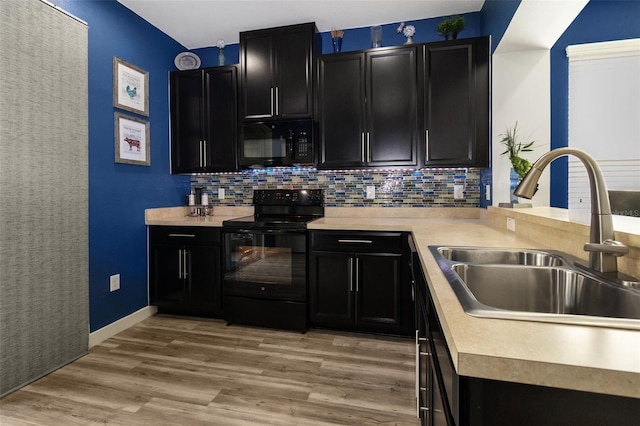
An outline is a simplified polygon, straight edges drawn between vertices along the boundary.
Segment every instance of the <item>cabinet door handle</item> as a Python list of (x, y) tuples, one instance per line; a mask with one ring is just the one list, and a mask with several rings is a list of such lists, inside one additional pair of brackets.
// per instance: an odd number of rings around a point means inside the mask
[(272, 116), (276, 115), (274, 113), (274, 87), (271, 87), (270, 90), (270, 115)]
[(199, 167), (202, 167), (203, 157), (203, 156), (202, 149), (203, 151), (202, 144), (202, 140), (200, 140), (199, 143)]
[(425, 153), (424, 155), (425, 161), (429, 161), (430, 158), (429, 153), (429, 129), (425, 130)]
[(171, 233), (170, 232), (169, 237), (180, 237), (195, 238), (195, 234), (187, 234), (175, 233)]
[(356, 258), (355, 261), (355, 289), (356, 293), (359, 292), (359, 258)]
[(188, 254), (188, 250), (184, 249), (182, 250), (183, 254), (183, 278), (186, 279), (187, 279), (188, 274), (187, 270), (188, 270), (187, 266)]
[(182, 279), (182, 267), (183, 269), (182, 262), (182, 249), (179, 249), (178, 252), (178, 278), (181, 279)]
[(366, 135), (366, 160), (367, 162), (371, 162), (370, 147), (370, 132), (367, 132)]
[(420, 417), (420, 388), (419, 383), (420, 379), (419, 348), (419, 330), (415, 329), (415, 347), (416, 345), (415, 354), (415, 385), (416, 407), (416, 417)]
[(341, 243), (358, 243), (367, 244), (371, 244), (374, 242), (371, 240), (353, 239), (339, 239), (338, 242)]
[(362, 132), (361, 135), (361, 162), (364, 163), (365, 163), (365, 132)]
[(202, 149), (203, 154), (202, 157), (202, 167), (206, 167), (207, 165), (207, 144), (206, 140), (203, 140), (202, 145), (203, 148)]
[(275, 88), (275, 114), (276, 116), (279, 115), (279, 88), (277, 85)]
[(349, 258), (349, 266), (348, 264), (349, 271), (349, 275), (348, 273), (349, 279), (349, 291), (352, 292), (353, 292), (353, 258)]

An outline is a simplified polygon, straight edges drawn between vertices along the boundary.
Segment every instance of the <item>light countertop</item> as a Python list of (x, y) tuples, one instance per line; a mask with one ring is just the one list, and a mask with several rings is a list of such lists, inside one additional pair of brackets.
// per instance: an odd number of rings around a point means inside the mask
[[(385, 208), (375, 212), (369, 208), (327, 208), (325, 217), (308, 224), (310, 230), (382, 230), (412, 232), (434, 302), (456, 370), (461, 375), (640, 398), (640, 332), (631, 330), (472, 317), (464, 312), (447, 280), (428, 249), (428, 245), (458, 245), (554, 249), (569, 252), (561, 243), (548, 238), (544, 233), (556, 234), (555, 226), (564, 227), (558, 223), (569, 219), (562, 216), (561, 209), (529, 209), (527, 213), (505, 209), (491, 208), (487, 210), (466, 208), (400, 209)], [(221, 217), (210, 219), (185, 218), (181, 221), (147, 216), (147, 224), (161, 225), (165, 224), (207, 226), (221, 226)], [(635, 232), (636, 222), (631, 222), (629, 229), (615, 235), (635, 244), (640, 238)], [(520, 232), (507, 231), (501, 224), (504, 218), (516, 215)], [(588, 226), (577, 224), (578, 228), (571, 230), (579, 233), (588, 232)], [(536, 229), (535, 238), (526, 232), (530, 226)], [(636, 246), (629, 255), (637, 256), (638, 250)], [(581, 245), (574, 252), (581, 254)]]
[(145, 211), (145, 225), (172, 226), (197, 226), (222, 227), (224, 220), (253, 215), (253, 206), (246, 207), (214, 207), (212, 211), (213, 215), (203, 216), (188, 216), (188, 207), (180, 207), (149, 209)]

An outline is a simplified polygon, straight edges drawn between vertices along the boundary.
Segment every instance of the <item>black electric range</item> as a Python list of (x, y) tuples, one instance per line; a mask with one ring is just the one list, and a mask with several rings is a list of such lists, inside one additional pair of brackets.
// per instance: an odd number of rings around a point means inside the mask
[(277, 189), (273, 190), (255, 190), (253, 195), (254, 215), (223, 221), (223, 227), (229, 229), (244, 229), (251, 230), (262, 229), (285, 230), (306, 230), (307, 223), (324, 216), (324, 194), (322, 189)]
[(324, 216), (324, 195), (321, 189), (281, 190), (255, 190), (253, 198), (255, 210), (254, 215), (224, 221), (222, 230), (224, 242), (223, 301), (224, 318), (230, 324), (235, 323), (305, 331), (307, 327), (307, 223)]

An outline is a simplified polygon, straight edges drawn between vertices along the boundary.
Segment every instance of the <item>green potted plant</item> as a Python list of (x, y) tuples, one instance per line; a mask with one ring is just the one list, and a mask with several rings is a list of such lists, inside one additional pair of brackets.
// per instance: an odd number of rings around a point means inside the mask
[(507, 155), (511, 163), (513, 169), (517, 174), (520, 181), (524, 177), (531, 167), (531, 163), (527, 160), (519, 156), (521, 152), (530, 152), (534, 150), (532, 148), (535, 141), (523, 141), (519, 140), (518, 131), (517, 127), (518, 123), (517, 120), (513, 128), (507, 128), (505, 133), (500, 135), (502, 138), (500, 142), (505, 146), (506, 150), (500, 154), (503, 155)]
[(462, 31), (465, 25), (464, 18), (459, 16), (455, 16), (445, 19), (437, 25), (437, 31), (448, 40), (452, 40), (457, 38), (457, 34)]

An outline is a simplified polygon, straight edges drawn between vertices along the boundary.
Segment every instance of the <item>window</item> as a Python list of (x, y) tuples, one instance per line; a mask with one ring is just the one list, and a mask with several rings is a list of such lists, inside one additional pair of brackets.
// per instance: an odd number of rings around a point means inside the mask
[[(640, 39), (618, 41), (568, 46), (567, 51), (569, 63), (569, 147), (585, 150), (597, 160), (601, 168), (609, 190), (640, 190)], [(570, 209), (586, 209), (590, 208), (589, 183), (585, 168), (577, 158), (569, 157), (569, 201), (568, 205)]]

